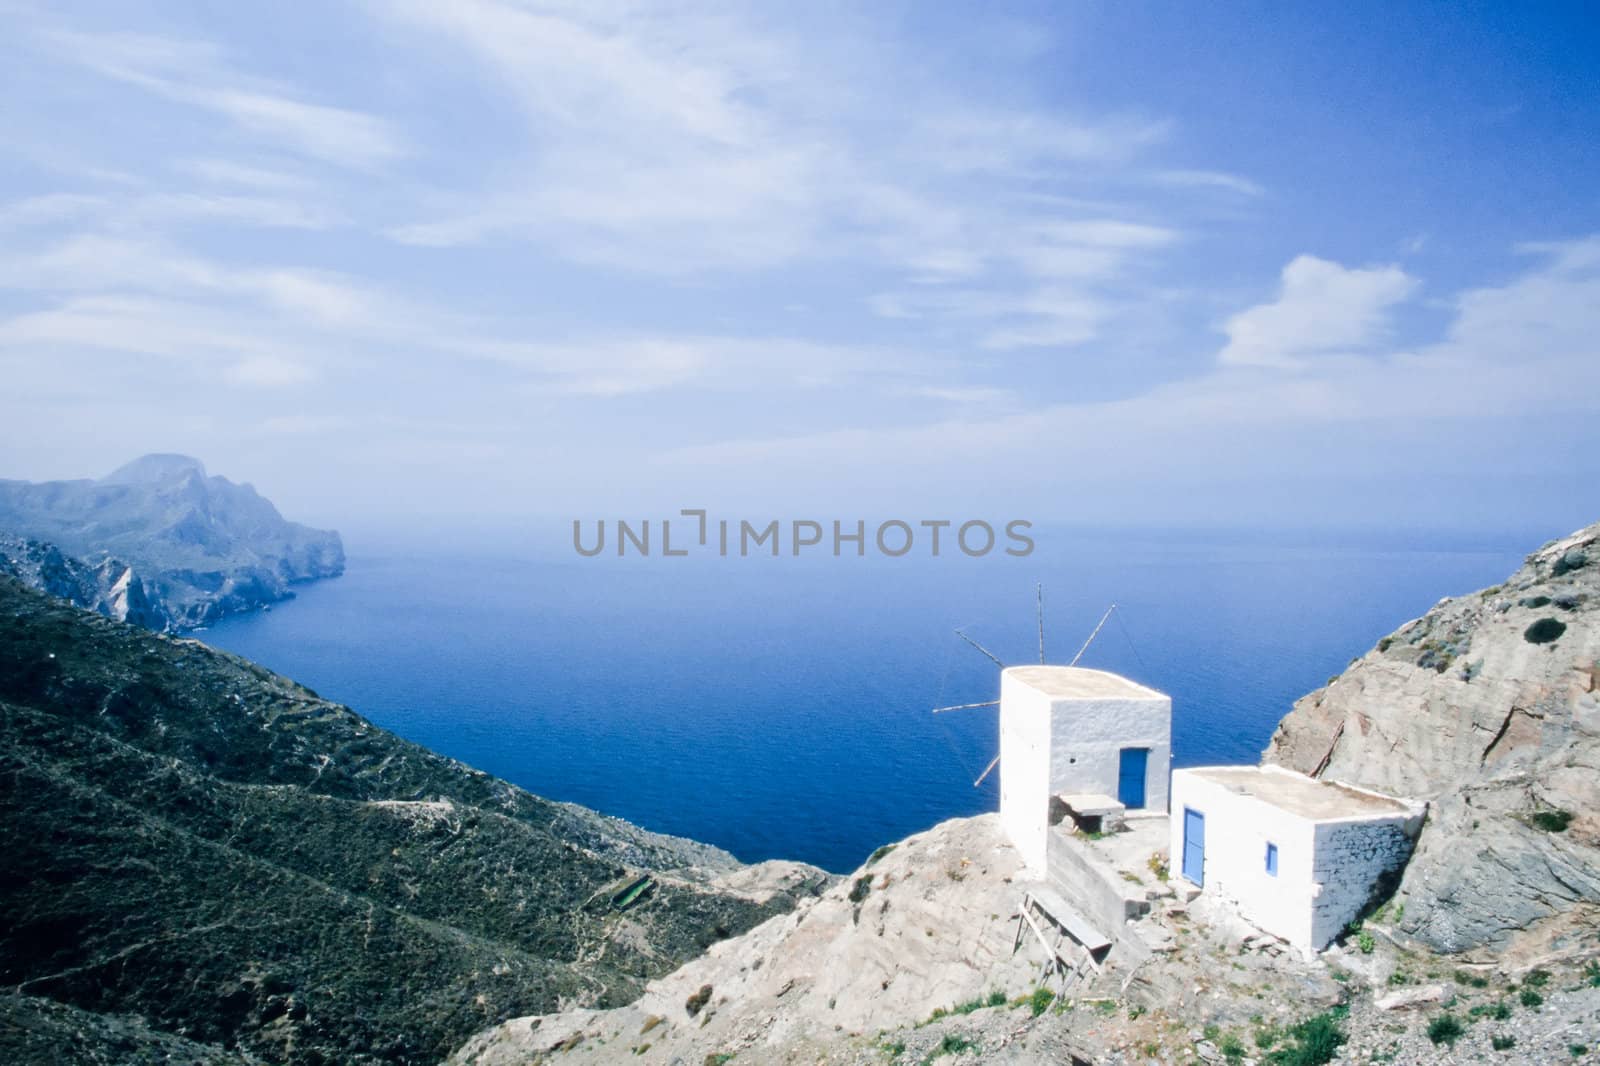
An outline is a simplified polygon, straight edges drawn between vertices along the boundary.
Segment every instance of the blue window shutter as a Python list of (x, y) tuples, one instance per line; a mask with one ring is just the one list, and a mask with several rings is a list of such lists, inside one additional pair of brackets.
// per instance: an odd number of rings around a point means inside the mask
[(1265, 865), (1267, 874), (1276, 877), (1278, 870), (1278, 847), (1274, 844), (1269, 842), (1266, 846)]

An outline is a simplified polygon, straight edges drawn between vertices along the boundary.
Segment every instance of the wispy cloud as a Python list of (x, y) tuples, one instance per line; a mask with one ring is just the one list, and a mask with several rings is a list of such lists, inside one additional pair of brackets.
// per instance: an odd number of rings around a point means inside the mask
[(405, 153), (403, 140), (387, 121), (358, 111), (299, 100), (287, 90), (267, 80), (244, 78), (231, 72), (225, 53), (210, 43), (146, 34), (93, 33), (53, 28), (40, 34), (62, 59), (84, 66), (103, 76), (221, 115), (246, 133), (289, 150), (340, 165), (367, 168), (388, 162)]
[(1172, 169), (1157, 172), (1152, 176), (1155, 183), (1180, 188), (1194, 188), (1220, 190), (1246, 197), (1262, 196), (1266, 190), (1259, 183), (1246, 177), (1221, 171), (1186, 169)]

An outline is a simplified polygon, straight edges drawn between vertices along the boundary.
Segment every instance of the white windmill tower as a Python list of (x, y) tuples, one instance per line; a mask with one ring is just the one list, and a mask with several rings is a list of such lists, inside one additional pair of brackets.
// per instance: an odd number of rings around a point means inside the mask
[(1009, 667), (985, 647), (958, 630), (960, 638), (1001, 667), (1000, 699), (938, 708), (933, 713), (999, 706), (999, 751), (973, 785), (979, 785), (999, 766), (1001, 823), (1034, 877), (1044, 877), (1049, 827), (1066, 809), (1081, 817), (1120, 819), (1129, 812), (1145, 811), (1165, 816), (1171, 755), (1171, 698), (1114, 673), (1076, 665), (1117, 607), (1112, 604), (1068, 665), (1050, 665), (1045, 662), (1042, 587), (1037, 590), (1039, 664)]

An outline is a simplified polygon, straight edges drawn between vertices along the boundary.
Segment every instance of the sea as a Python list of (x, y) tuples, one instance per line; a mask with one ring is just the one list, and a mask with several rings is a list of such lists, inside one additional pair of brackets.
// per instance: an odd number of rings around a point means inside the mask
[(1173, 697), (1174, 766), (1255, 762), (1293, 700), (1324, 683), (1383, 636), (1444, 598), (1497, 583), (1519, 565), (1529, 543), (1427, 535), (1043, 529), (1031, 556), (626, 558), (531, 553), (511, 545), (467, 548), (347, 537), (348, 568), (342, 577), (299, 587), (296, 598), (271, 610), (227, 619), (197, 636), (283, 673), (391, 731), (549, 798), (581, 804), (649, 828), (718, 845), (747, 861), (788, 857), (846, 873), (881, 846), (950, 818), (997, 809), (997, 774), (974, 784), (997, 753), (997, 710), (988, 706), (933, 715), (932, 708), (996, 699), (999, 667), (956, 634), (959, 629), (1008, 666), (1040, 661), (1037, 601), (1042, 588), (1045, 660), (1117, 671)]

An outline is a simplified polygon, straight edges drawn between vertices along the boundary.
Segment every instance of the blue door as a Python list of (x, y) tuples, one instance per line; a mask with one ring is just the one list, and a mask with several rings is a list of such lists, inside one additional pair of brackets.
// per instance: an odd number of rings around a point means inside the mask
[(1184, 878), (1198, 886), (1203, 886), (1204, 876), (1204, 815), (1198, 812), (1185, 807), (1181, 873)]
[(1146, 772), (1149, 750), (1142, 748), (1125, 748), (1120, 751), (1118, 787), (1118, 801), (1131, 810), (1145, 807), (1146, 787)]

